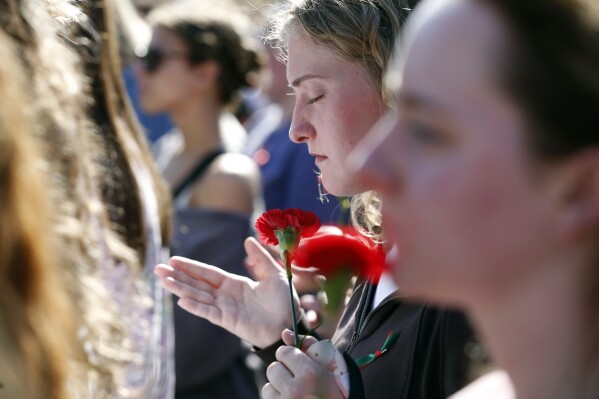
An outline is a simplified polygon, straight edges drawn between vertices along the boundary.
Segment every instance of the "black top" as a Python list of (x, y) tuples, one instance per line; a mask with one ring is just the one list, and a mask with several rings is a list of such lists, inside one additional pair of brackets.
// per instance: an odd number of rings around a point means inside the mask
[[(465, 353), (466, 344), (474, 341), (473, 333), (467, 321), (462, 313), (433, 307), (427, 304), (418, 304), (405, 301), (397, 291), (385, 299), (374, 310), (370, 311), (376, 285), (359, 279), (332, 340), (336, 348), (343, 352), (350, 372), (350, 399), (444, 399), (460, 389), (468, 383), (467, 377), (469, 361)], [(390, 332), (398, 334), (397, 338), (382, 355), (361, 369), (354, 363), (356, 359), (375, 353), (382, 348)], [(267, 363), (274, 361), (274, 349), (282, 343), (278, 343), (257, 353)]]

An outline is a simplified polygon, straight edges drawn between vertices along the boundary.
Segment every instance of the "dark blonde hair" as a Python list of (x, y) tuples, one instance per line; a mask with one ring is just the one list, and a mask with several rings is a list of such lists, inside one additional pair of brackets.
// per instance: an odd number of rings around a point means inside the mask
[(313, 41), (324, 46), (342, 59), (362, 66), (367, 73), (377, 91), (384, 100), (388, 100), (387, 91), (383, 83), (383, 77), (393, 53), (396, 40), (411, 8), (418, 1), (410, 0), (309, 0), (293, 1), (289, 0), (283, 3), (270, 19), (270, 29), (266, 36), (280, 51), (281, 58), (286, 59), (286, 50), (289, 31), (293, 24), (298, 24)]
[[(69, 387), (74, 396), (87, 396), (92, 388), (95, 398), (113, 398), (116, 394), (116, 381), (125, 373), (134, 356), (126, 333), (129, 311), (118, 307), (105, 284), (108, 275), (124, 267), (134, 277), (128, 295), (131, 301), (147, 301), (147, 294), (140, 291), (139, 282), (146, 277), (142, 270), (146, 250), (144, 221), (141, 212), (139, 188), (133, 179), (133, 159), (150, 170), (153, 187), (161, 201), (160, 212), (163, 226), (170, 226), (168, 192), (152, 169), (149, 153), (129, 108), (120, 80), (120, 72), (111, 60), (114, 41), (109, 38), (112, 32), (106, 29), (93, 30), (92, 21), (102, 28), (105, 14), (96, 19), (86, 19), (78, 9), (65, 0), (0, 0), (0, 22), (14, 43), (24, 71), (29, 80), (24, 90), (29, 94), (31, 111), (37, 122), (33, 134), (42, 151), (41, 158), (47, 162), (46, 199), (55, 204), (52, 221), (54, 228), (45, 233), (56, 238), (56, 262), (60, 264), (74, 311), (77, 336), (70, 346), (74, 353), (69, 358)], [(109, 10), (110, 2), (86, 2), (92, 8)], [(91, 97), (104, 89), (107, 96)], [(84, 76), (83, 58), (89, 77)], [(121, 195), (113, 195), (117, 187)]]
[[(266, 35), (266, 39), (272, 42), (280, 51), (281, 59), (286, 60), (288, 34), (293, 25), (298, 25), (316, 43), (325, 47), (345, 61), (362, 66), (376, 91), (385, 103), (390, 104), (391, 97), (384, 84), (383, 79), (394, 50), (397, 38), (410, 10), (418, 2), (414, 0), (307, 0), (292, 1), (285, 1), (271, 17), (270, 28)], [(378, 195), (372, 191), (354, 196), (351, 201), (351, 212), (352, 222), (361, 233), (379, 242), (383, 240), (382, 233), (380, 211), (381, 204)]]
[(32, 134), (36, 126), (35, 117), (29, 106), (31, 102), (22, 72), (23, 68), (11, 39), (0, 26), (0, 100), (0, 345), (0, 354), (1, 395), (17, 399), (61, 399), (69, 397), (66, 390), (71, 344), (75, 337), (71, 311), (56, 261), (55, 242), (52, 233), (54, 226), (50, 216), (53, 210), (52, 203), (48, 201), (44, 184), (47, 177)]
[[(90, 111), (98, 135), (97, 139), (103, 142), (106, 160), (100, 165), (102, 177), (101, 184), (104, 200), (108, 206), (109, 214), (115, 227), (129, 247), (137, 250), (139, 261), (143, 264), (146, 248), (146, 228), (142, 213), (141, 191), (135, 178), (135, 165), (143, 166), (150, 177), (150, 183), (158, 201), (158, 210), (160, 219), (163, 245), (167, 246), (170, 239), (171, 210), (170, 193), (165, 182), (155, 166), (148, 144), (125, 89), (121, 76), (122, 72), (116, 9), (116, 0), (96, 0), (88, 2), (88, 6), (83, 9), (92, 25), (97, 36), (92, 35), (92, 41), (88, 48), (84, 49), (85, 71), (93, 100)], [(89, 32), (80, 31), (78, 35), (84, 35)], [(85, 55), (91, 51), (91, 55)]]

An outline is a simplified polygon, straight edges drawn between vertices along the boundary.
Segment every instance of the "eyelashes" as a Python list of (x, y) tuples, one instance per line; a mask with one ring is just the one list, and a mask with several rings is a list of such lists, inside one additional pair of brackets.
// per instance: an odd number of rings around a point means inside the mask
[[(313, 98), (306, 102), (307, 105), (311, 105), (319, 101), (324, 98), (325, 95), (324, 94)], [(296, 96), (296, 93), (292, 92), (290, 92), (285, 94), (288, 96)]]
[(323, 98), (324, 98), (324, 95), (320, 95), (311, 99), (307, 102), (307, 105), (311, 105), (319, 101)]

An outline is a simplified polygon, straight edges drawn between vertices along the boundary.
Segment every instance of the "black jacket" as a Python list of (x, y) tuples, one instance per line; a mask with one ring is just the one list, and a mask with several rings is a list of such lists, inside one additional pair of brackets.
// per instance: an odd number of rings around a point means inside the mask
[[(355, 363), (347, 365), (350, 371), (350, 399), (444, 399), (467, 384), (468, 360), (464, 350), (467, 344), (474, 341), (472, 332), (463, 314), (453, 311), (433, 307), (429, 305), (406, 302), (397, 291), (389, 296), (373, 310), (369, 312), (374, 297), (375, 285), (362, 279), (358, 281), (332, 340), (336, 348), (343, 352), (346, 360), (350, 362), (368, 354), (373, 354), (380, 350), (391, 331), (397, 333), (398, 337), (385, 353), (360, 370)], [(257, 353), (267, 363), (274, 361), (274, 350), (279, 345), (274, 345)]]
[[(338, 349), (347, 352), (354, 360), (380, 350), (391, 330), (399, 335), (385, 353), (360, 370), (360, 376), (351, 375), (350, 399), (366, 398), (379, 399), (444, 399), (464, 386), (467, 381), (468, 359), (465, 353), (465, 346), (473, 340), (473, 334), (463, 314), (426, 305), (407, 302), (403, 300), (397, 291), (389, 296), (372, 311), (368, 312), (372, 305), (375, 285), (361, 280), (357, 285), (338, 326), (333, 342)], [(361, 377), (364, 393), (352, 388), (359, 386), (354, 381)]]

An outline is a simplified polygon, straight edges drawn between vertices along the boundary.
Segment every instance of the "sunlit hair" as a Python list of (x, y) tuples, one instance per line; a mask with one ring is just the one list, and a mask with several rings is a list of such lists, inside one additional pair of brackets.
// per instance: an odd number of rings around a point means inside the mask
[(141, 193), (135, 178), (137, 172), (149, 174), (153, 190), (157, 197), (163, 244), (168, 245), (170, 234), (171, 209), (170, 194), (166, 184), (154, 164), (147, 141), (131, 104), (122, 79), (122, 66), (120, 56), (121, 48), (119, 44), (118, 23), (117, 0), (96, 0), (87, 2), (83, 9), (90, 24), (82, 24), (85, 29), (89, 25), (94, 29), (90, 31), (81, 30), (73, 40), (82, 41), (89, 38), (91, 44), (82, 50), (85, 70), (92, 93), (91, 115), (97, 132), (106, 152), (106, 160), (101, 165), (101, 185), (112, 221), (128, 245), (137, 251), (142, 263), (145, 256), (146, 246), (146, 228), (142, 213), (143, 205), (140, 197)]
[[(125, 373), (134, 356), (131, 350), (131, 340), (126, 333), (130, 311), (117, 306), (112, 295), (104, 285), (109, 274), (124, 268), (135, 277), (130, 286), (131, 304), (147, 301), (148, 295), (141, 290), (142, 266), (145, 255), (145, 228), (140, 210), (138, 189), (133, 180), (129, 160), (136, 159), (152, 168), (147, 149), (139, 131), (135, 130), (120, 82), (120, 74), (109, 62), (111, 43), (106, 37), (106, 45), (99, 47), (100, 35), (109, 35), (105, 30), (95, 31), (79, 9), (65, 0), (0, 0), (0, 24), (14, 44), (29, 82), (25, 89), (29, 94), (31, 111), (37, 122), (33, 134), (42, 149), (42, 158), (46, 160), (48, 173), (44, 197), (55, 204), (52, 221), (55, 228), (45, 232), (57, 238), (56, 261), (66, 282), (66, 290), (75, 308), (76, 341), (72, 342), (73, 356), (63, 358), (71, 360), (69, 371), (69, 391), (76, 397), (87, 397), (92, 391), (95, 398), (112, 398), (116, 396), (116, 381)], [(162, 200), (160, 210), (164, 227), (169, 225), (168, 192), (161, 190), (160, 179), (154, 177), (154, 187)], [(84, 76), (81, 57), (71, 49), (79, 49), (87, 65), (98, 66), (88, 81)], [(94, 102), (90, 94), (99, 88), (106, 89), (109, 98), (100, 97)], [(93, 1), (86, 4), (104, 9), (104, 3)], [(87, 36), (77, 34), (80, 25), (87, 32)], [(112, 195), (111, 188), (120, 190), (121, 195)]]
[[(34, 134), (44, 151), (41, 156), (48, 162), (49, 178), (45, 186), (48, 200), (56, 204), (54, 215), (55, 228), (47, 234), (56, 233), (58, 244), (56, 258), (67, 283), (66, 288), (75, 307), (78, 345), (72, 345), (75, 357), (70, 367), (72, 392), (85, 392), (88, 383), (108, 393), (113, 391), (112, 365), (100, 355), (99, 343), (116, 348), (115, 336), (122, 330), (122, 325), (110, 303), (110, 297), (95, 275), (103, 261), (98, 244), (102, 235), (112, 238), (107, 240), (112, 253), (132, 267), (136, 264), (134, 253), (123, 245), (110, 228), (103, 205), (97, 194), (95, 159), (102, 148), (94, 138), (93, 124), (86, 118), (85, 109), (89, 102), (85, 92), (76, 54), (69, 51), (59, 40), (57, 28), (64, 27), (77, 18), (77, 9), (53, 8), (54, 15), (49, 14), (50, 2), (41, 0), (0, 0), (0, 20), (21, 55), (32, 101), (30, 106), (38, 122)], [(107, 304), (100, 312), (98, 303)]]
[(362, 66), (383, 99), (387, 100), (388, 94), (383, 84), (383, 76), (393, 52), (396, 39), (411, 7), (417, 1), (399, 0), (290, 0), (282, 3), (280, 7), (270, 18), (270, 27), (266, 37), (279, 48), (281, 56), (286, 59), (287, 40), (290, 29), (295, 25), (299, 25), (314, 42), (327, 48), (342, 59)]
[[(528, 123), (528, 140), (529, 148), (536, 158), (544, 162), (558, 162), (591, 148), (599, 150), (599, 3), (595, 0), (553, 0), (533, 1), (511, 0), (481, 0), (499, 13), (506, 25), (507, 41), (501, 59), (507, 61), (500, 64), (497, 73), (500, 86), (515, 101)], [(599, 264), (591, 268), (592, 275), (586, 279), (586, 297), (590, 298), (585, 329), (586, 339), (581, 340), (582, 355), (595, 364), (599, 358)], [(586, 378), (583, 371), (575, 370), (576, 378)]]
[(47, 177), (45, 173), (46, 166), (40, 157), (34, 140), (35, 116), (29, 106), (31, 102), (26, 90), (23, 69), (11, 40), (0, 26), (0, 135), (0, 377), (0, 396), (18, 399), (65, 399), (69, 397), (66, 391), (68, 368), (72, 342), (75, 337), (68, 300), (55, 254), (54, 226), (50, 216), (54, 208), (46, 193)]
[(125, 66), (132, 62), (135, 56), (143, 54), (147, 47), (151, 39), (151, 30), (149, 25), (144, 18), (139, 15), (132, 0), (114, 1), (114, 18), (118, 37), (120, 60)]
[[(293, 27), (298, 26), (316, 43), (323, 46), (343, 60), (363, 67), (372, 85), (374, 91), (378, 93), (384, 102), (389, 106), (391, 99), (390, 93), (382, 81), (394, 51), (396, 40), (412, 6), (416, 4), (416, 0), (290, 0), (283, 3), (270, 19), (270, 28), (265, 38), (279, 48), (281, 57), (285, 61), (287, 54), (287, 43), (289, 32)], [(375, 192), (367, 192), (353, 197), (351, 203), (352, 223), (365, 235), (379, 242), (383, 239), (382, 235), (380, 209), (380, 199)]]
[(262, 67), (266, 62), (266, 54), (257, 41), (253, 39), (252, 25), (247, 16), (233, 2), (204, 0), (200, 3), (192, 0), (175, 2), (158, 7), (149, 14), (148, 19), (152, 25), (162, 27), (178, 35), (184, 42), (188, 52), (188, 61), (192, 64), (196, 64), (206, 61), (215, 61), (219, 66), (218, 88), (221, 102), (225, 105), (237, 106), (239, 99), (239, 91), (244, 88), (255, 87), (258, 83), (258, 75)]

